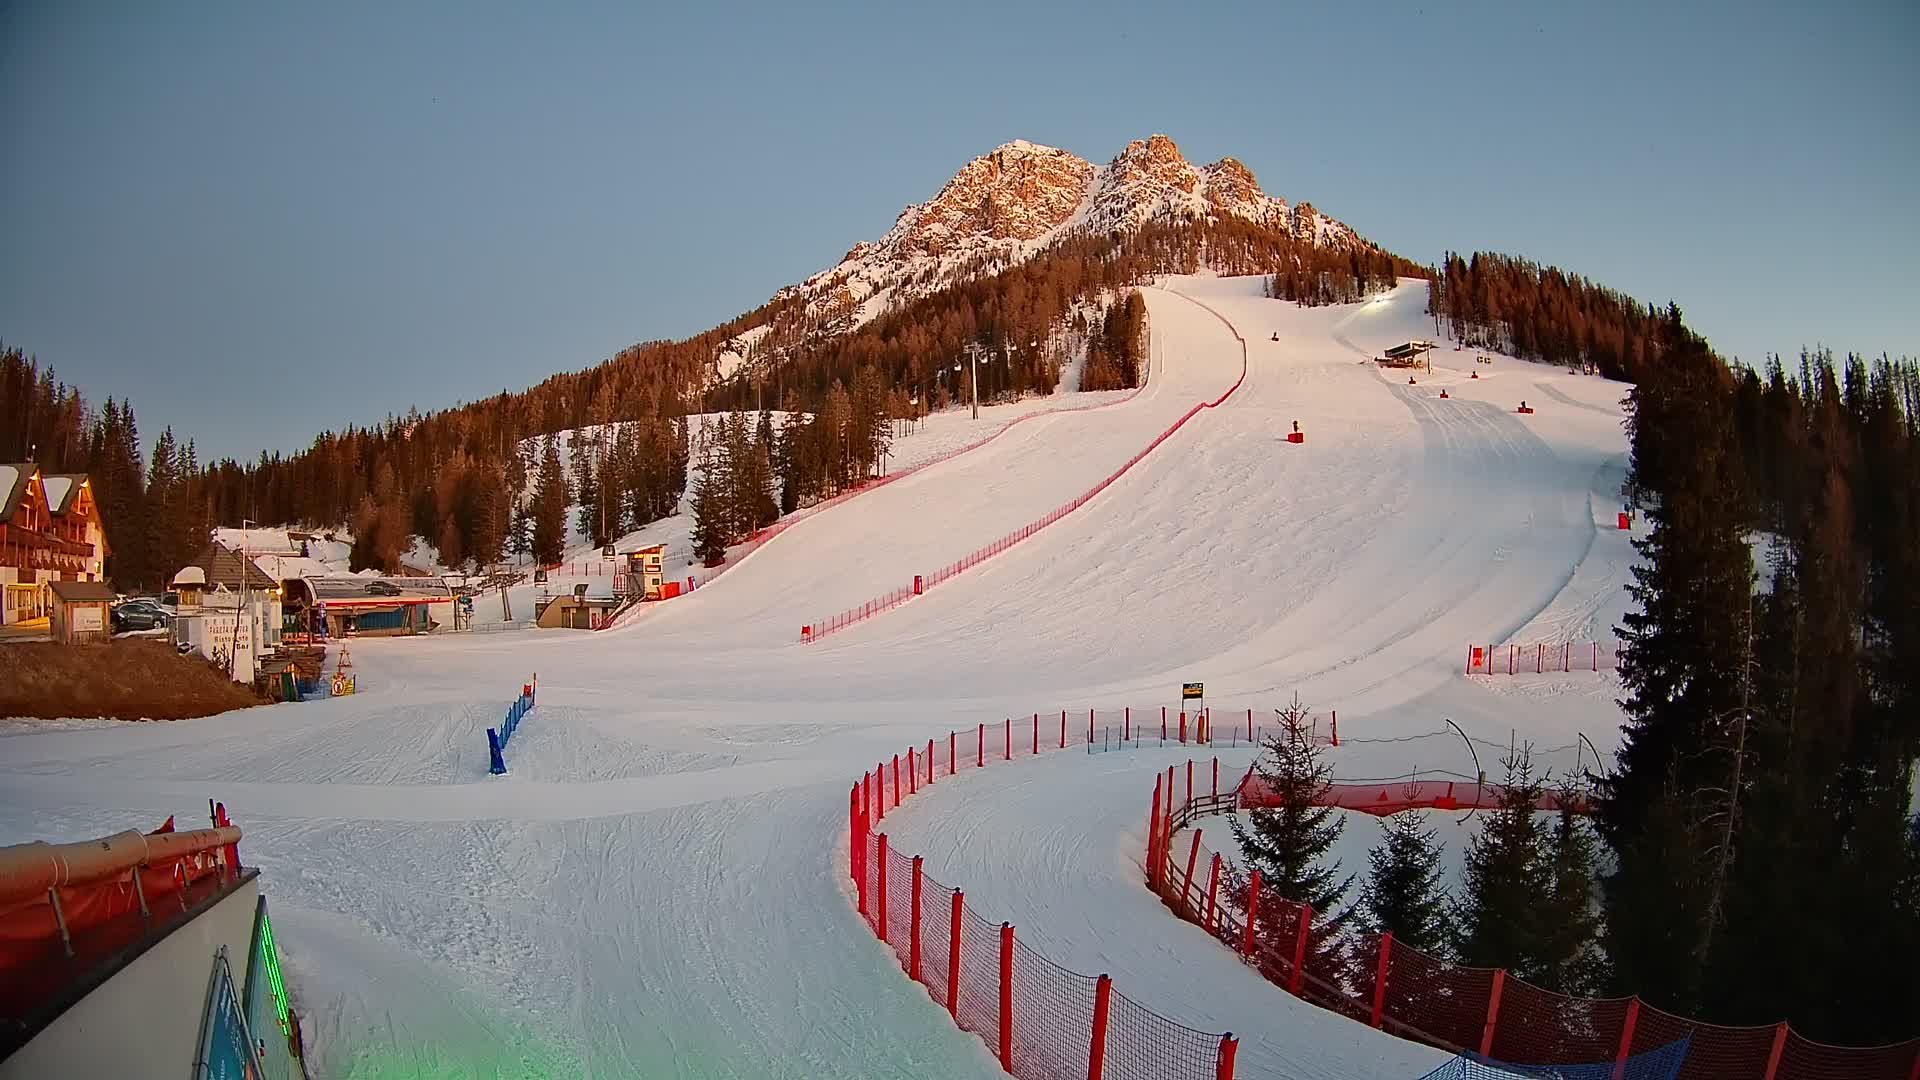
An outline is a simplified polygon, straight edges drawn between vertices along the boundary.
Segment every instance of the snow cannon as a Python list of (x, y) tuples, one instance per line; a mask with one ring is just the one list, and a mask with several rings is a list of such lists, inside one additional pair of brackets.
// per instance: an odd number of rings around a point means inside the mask
[(1447, 390), (1443, 388), (1439, 395), (1440, 399), (1448, 399), (1450, 395)]
[(1536, 411), (1523, 400), (1517, 408), (1517, 413), (1525, 415), (1530, 415)]
[(1416, 385), (1417, 381), (1415, 377), (1410, 376), (1408, 382), (1409, 385)]
[(1304, 444), (1304, 434), (1300, 429), (1298, 421), (1296, 420), (1292, 422), (1292, 430), (1286, 435), (1286, 441), (1293, 444)]
[(1271, 336), (1270, 340), (1274, 342), (1278, 342), (1279, 338), (1276, 330)]
[(1631, 516), (1627, 513), (1623, 512), (1618, 514), (1618, 526), (1619, 530), (1625, 531), (1631, 529)]
[(1470, 379), (1478, 379), (1477, 371), (1473, 371), (1475, 372), (1470, 373)]

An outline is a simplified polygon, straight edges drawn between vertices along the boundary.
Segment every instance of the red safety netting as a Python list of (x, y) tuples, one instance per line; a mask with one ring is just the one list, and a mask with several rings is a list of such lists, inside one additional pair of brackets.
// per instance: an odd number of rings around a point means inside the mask
[(914, 585), (849, 609), (803, 628), (802, 641), (809, 642), (890, 609), (919, 593), (932, 588), (1007, 550), (1090, 502), (1156, 449), (1201, 411), (1219, 406), (1241, 386), (1246, 374), (1243, 342), (1243, 370), (1238, 380), (1216, 400), (1196, 404), (1147, 445), (1086, 492), (1034, 521), (994, 540), (954, 562), (919, 577)]
[(1469, 675), (1500, 675), (1613, 671), (1618, 669), (1619, 650), (1617, 642), (1584, 641), (1548, 642), (1468, 645), (1464, 672)]
[[(1620, 1061), (1686, 1038), (1690, 1043), (1681, 1079), (1748, 1078), (1755, 1080), (1838, 1080), (1842, 1077), (1913, 1080), (1920, 1069), (1920, 1039), (1879, 1047), (1834, 1047), (1802, 1038), (1782, 1025), (1738, 1027), (1698, 1023), (1630, 998), (1583, 1000), (1536, 987), (1501, 971), (1454, 966), (1395, 941), (1388, 952), (1384, 993), (1380, 985), (1380, 936), (1359, 933), (1329, 947), (1301, 940), (1304, 906), (1263, 894), (1254, 908), (1256, 935), (1244, 935), (1251, 883), (1233, 865), (1224, 863), (1214, 904), (1207, 901), (1213, 854), (1203, 841), (1194, 848), (1195, 825), (1203, 815), (1231, 809), (1232, 799), (1186, 798), (1181, 782), (1149, 836), (1148, 881), (1177, 916), (1204, 926), (1274, 983), (1317, 1005), (1367, 1023), (1376, 1023), (1385, 1030), (1453, 1052), (1483, 1053), (1495, 1061), (1543, 1065)], [(1168, 789), (1168, 773), (1161, 773), (1161, 788)], [(1297, 976), (1295, 956), (1305, 958)], [(1189, 885), (1188, 865), (1197, 866)]]
[(851, 871), (865, 921), (939, 1006), (951, 1009), (956, 1025), (979, 1036), (1013, 1076), (1028, 1080), (1088, 1077), (1097, 1042), (1105, 1059), (1099, 1076), (1146, 1080), (1217, 1080), (1231, 1076), (1231, 1058), (1237, 1044), (1225, 1036), (1196, 1030), (1151, 1012), (1107, 985), (1104, 1028), (1101, 1023), (1101, 979), (1063, 968), (1030, 949), (1002, 924), (984, 918), (960, 900), (956, 926), (954, 890), (934, 880), (920, 866), (918, 914), (914, 905), (915, 859), (887, 846), (881, 817), (930, 781), (936, 785), (952, 766), (975, 767), (1068, 746), (1081, 749), (1072, 712), (1005, 720), (915, 748), (912, 753), (878, 763), (850, 791)]

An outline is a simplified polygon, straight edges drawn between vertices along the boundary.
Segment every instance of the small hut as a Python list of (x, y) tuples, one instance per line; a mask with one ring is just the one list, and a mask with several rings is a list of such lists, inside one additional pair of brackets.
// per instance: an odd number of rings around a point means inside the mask
[(50, 584), (52, 596), (51, 628), (53, 641), (64, 644), (89, 644), (111, 641), (112, 633), (109, 609), (116, 599), (116, 595), (110, 586), (103, 582), (91, 581), (57, 581)]

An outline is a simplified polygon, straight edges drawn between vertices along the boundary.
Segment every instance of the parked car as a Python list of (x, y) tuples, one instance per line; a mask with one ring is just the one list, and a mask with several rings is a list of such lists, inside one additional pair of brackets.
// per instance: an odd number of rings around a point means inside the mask
[(398, 596), (402, 592), (399, 587), (389, 582), (382, 580), (371, 580), (365, 586), (365, 591), (370, 594), (390, 596)]
[(117, 633), (132, 631), (163, 629), (170, 625), (171, 617), (152, 601), (136, 600), (118, 605), (111, 610), (112, 630)]

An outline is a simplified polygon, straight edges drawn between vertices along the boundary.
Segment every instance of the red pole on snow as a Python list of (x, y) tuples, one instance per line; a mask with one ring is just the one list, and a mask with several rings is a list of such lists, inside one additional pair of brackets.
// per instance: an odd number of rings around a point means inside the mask
[(1336, 747), (1340, 746), (1339, 742), (1337, 720), (1337, 710), (1331, 710), (1332, 745)]
[(1194, 760), (1188, 759), (1186, 771), (1186, 797), (1184, 806), (1190, 809), (1193, 797)]
[(878, 808), (877, 820), (883, 820), (886, 812), (885, 785), (885, 764), (881, 763), (876, 766), (876, 804)]
[(887, 939), (888, 919), (888, 835), (883, 832), (877, 836), (878, 847), (877, 852), (878, 863), (877, 888), (877, 929), (879, 937), (884, 943)]
[(1484, 1058), (1491, 1055), (1497, 1021), (1499, 1007), (1503, 991), (1506, 973), (1506, 969), (1497, 969), (1494, 977), (1484, 1029), (1480, 1052)]
[(983, 767), (984, 763), (984, 725), (982, 722), (978, 727), (977, 736), (978, 736), (977, 759), (977, 763), (976, 767)]
[(1004, 722), (1005, 726), (1004, 737), (1005, 735), (1005, 760), (1011, 761), (1011, 738), (1010, 717)]
[(910, 746), (908, 753), (909, 794), (917, 793), (918, 779), (918, 770), (915, 758), (915, 748)]
[(1123, 718), (1123, 743), (1131, 740), (1130, 710), (1130, 706), (1125, 707)]
[(1247, 738), (1250, 743), (1253, 738), (1253, 710), (1248, 707), (1246, 716), (1247, 726)]
[(1296, 936), (1293, 964), (1288, 990), (1299, 997), (1303, 981), (1303, 974), (1307, 947), (1309, 942), (1314, 912), (1312, 906), (1302, 904), (1300, 908), (1300, 921)]
[(1248, 900), (1247, 919), (1243, 934), (1242, 950), (1243, 956), (1250, 958), (1253, 954), (1255, 939), (1255, 929), (1258, 911), (1258, 902), (1261, 889), (1261, 873), (1257, 869), (1252, 872)]
[(1201, 840), (1202, 830), (1195, 828), (1181, 896), (1181, 907), (1191, 914), (1189, 897), (1191, 893)]
[(1154, 791), (1150, 815), (1146, 867), (1150, 886), (1158, 883), (1157, 868), (1160, 862), (1158, 856), (1162, 798), (1161, 777), (1156, 772), (1156, 785)]
[(868, 913), (867, 883), (864, 868), (866, 849), (866, 838), (861, 827), (861, 798), (860, 785), (855, 784), (850, 794), (850, 869), (856, 885), (857, 897), (857, 910), (864, 918)]
[(964, 902), (962, 890), (956, 889), (952, 892), (950, 919), (950, 938), (948, 958), (947, 998), (946, 1006), (951, 1016), (957, 1016), (957, 998), (960, 980), (960, 970), (962, 939), (962, 928), (964, 920)]
[(955, 775), (957, 767), (956, 738), (956, 733), (950, 730), (949, 745), (949, 776)]
[(1165, 706), (1161, 706), (1162, 732), (1161, 739), (1163, 743), (1168, 735), (1167, 710)]
[(930, 739), (925, 755), (927, 777), (926, 782), (929, 786), (933, 784), (935, 777), (935, 750), (934, 741)]
[(1097, 978), (1088, 1071), (1088, 1080), (1102, 1080), (1103, 1075), (1110, 1007), (1111, 979), (1106, 973)]
[(1237, 1054), (1238, 1040), (1229, 1032), (1222, 1036), (1219, 1051), (1216, 1080), (1235, 1080), (1235, 1061)]
[(901, 803), (900, 779), (900, 765), (899, 754), (894, 754), (892, 761), (892, 777), (893, 801), (895, 808)]
[(922, 945), (923, 856), (915, 855), (912, 861), (911, 896), (911, 927), (909, 973), (911, 980), (921, 982)]
[(1011, 924), (1003, 923), (1000, 932), (1000, 970), (999, 1057), (1003, 1068), (1011, 1074), (1012, 1068), (1013, 991), (1013, 959), (1014, 929)]
[(1762, 1080), (1775, 1080), (1788, 1032), (1788, 1024), (1783, 1021), (1777, 1027), (1771, 1048), (1766, 1068)]
[[(1630, 1000), (1626, 1017), (1624, 1022), (1611, 1080), (1623, 1080), (1627, 1059), (1630, 1055), (1634, 1032), (1640, 1008), (1640, 999), (1636, 996)], [(1916, 1059), (1916, 1067), (1920, 1069), (1920, 1059)]]
[[(1390, 963), (1392, 940), (1391, 931), (1384, 931), (1379, 938), (1379, 952), (1372, 1010), (1371, 1026), (1377, 1029), (1381, 1028)], [(1491, 1039), (1490, 1029), (1487, 1037)]]
[(1222, 864), (1222, 856), (1215, 852), (1212, 858), (1204, 920), (1206, 928), (1210, 933), (1217, 933), (1217, 896)]
[(1180, 744), (1187, 743), (1187, 714), (1183, 707), (1179, 714), (1178, 735)]
[(1219, 760), (1217, 756), (1213, 759), (1212, 766), (1212, 782), (1211, 795), (1217, 798), (1219, 791)]

